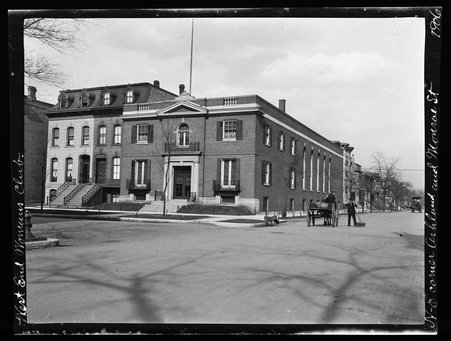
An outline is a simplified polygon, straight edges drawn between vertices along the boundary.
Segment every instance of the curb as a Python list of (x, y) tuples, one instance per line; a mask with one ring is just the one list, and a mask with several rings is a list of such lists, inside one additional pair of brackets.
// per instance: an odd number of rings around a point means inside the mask
[(45, 248), (51, 247), (55, 247), (59, 245), (59, 239), (49, 238), (46, 239), (46, 240), (26, 242), (26, 250), (31, 250)]

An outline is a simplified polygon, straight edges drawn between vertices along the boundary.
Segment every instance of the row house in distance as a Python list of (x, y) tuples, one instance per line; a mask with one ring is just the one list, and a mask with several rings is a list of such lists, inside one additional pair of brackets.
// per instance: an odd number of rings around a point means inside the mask
[(37, 89), (33, 86), (28, 86), (28, 94), (24, 99), (24, 162), (25, 166), (24, 170), (25, 184), (25, 205), (45, 204), (45, 195), (43, 191), (45, 186), (46, 172), (46, 159), (47, 129), (48, 123), (47, 116), (43, 113), (54, 105), (38, 100), (36, 95)]
[(340, 205), (343, 185), (343, 153), (339, 147), (293, 118), (285, 112), (285, 100), (280, 100), (278, 108), (257, 95), (209, 98), (195, 98), (186, 92), (181, 84), (177, 98), (157, 102), (125, 104), (122, 117), (123, 131), (121, 181), (119, 201), (145, 201), (149, 207), (161, 207), (162, 195), (166, 196), (169, 212), (190, 202), (208, 205), (226, 204), (247, 206), (251, 211), (299, 211), (306, 210), (309, 202), (323, 199), (330, 191), (334, 190)]
[(92, 195), (101, 195), (97, 202), (113, 201), (119, 197), (120, 187), (121, 152), (123, 143), (122, 132), (122, 116), (124, 104), (142, 103), (154, 100), (172, 99), (177, 96), (160, 88), (159, 82), (155, 80), (154, 84), (146, 83), (140, 83), (61, 91), (56, 104), (46, 112), (48, 119), (47, 175), (46, 188), (46, 195), (51, 205), (69, 205), (80, 206), (87, 203)]

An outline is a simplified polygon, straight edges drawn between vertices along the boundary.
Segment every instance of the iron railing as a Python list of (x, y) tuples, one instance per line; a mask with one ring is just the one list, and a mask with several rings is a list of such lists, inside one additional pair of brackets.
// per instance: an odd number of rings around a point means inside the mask
[(80, 183), (82, 184), (78, 184), (68, 195), (64, 197), (63, 204), (66, 205), (85, 185), (86, 184)]
[(126, 182), (126, 188), (129, 189), (141, 189), (150, 190), (150, 187), (151, 183), (149, 179), (145, 180), (142, 182), (138, 182), (138, 180), (136, 179), (127, 179)]
[(186, 151), (187, 152), (200, 151), (200, 143), (196, 141), (197, 142), (191, 142), (187, 145), (185, 146), (181, 146), (173, 142), (171, 143), (165, 143), (165, 151), (166, 153), (170, 151), (173, 153), (173, 152), (177, 152), (177, 153)]
[(213, 191), (218, 192), (220, 191), (225, 192), (237, 192), (241, 190), (240, 187), (240, 180), (233, 180), (232, 178), (230, 185), (223, 185), (222, 186), (221, 181), (215, 180), (213, 180)]
[(98, 192), (101, 187), (99, 184), (94, 184), (84, 196), (83, 194), (82, 201), (82, 205), (86, 205), (93, 196)]
[(103, 187), (120, 187), (120, 179), (112, 179), (100, 178), (98, 179), (97, 179), (96, 183)]

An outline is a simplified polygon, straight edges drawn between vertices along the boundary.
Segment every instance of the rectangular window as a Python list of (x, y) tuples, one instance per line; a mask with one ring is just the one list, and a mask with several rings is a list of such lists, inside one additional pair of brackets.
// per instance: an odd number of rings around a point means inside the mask
[(271, 162), (267, 161), (263, 161), (263, 184), (267, 186), (271, 185)]
[(118, 180), (116, 179), (120, 179), (120, 158), (118, 157), (114, 157), (113, 160), (113, 179)]
[(284, 151), (285, 149), (285, 136), (283, 132), (279, 132), (279, 137), (278, 148), (280, 151)]
[(67, 130), (67, 146), (74, 146), (74, 129), (73, 127), (69, 127)]
[(290, 209), (291, 211), (295, 211), (295, 202), (293, 198), (290, 198)]
[(326, 193), (325, 184), (326, 177), (325, 173), (326, 161), (326, 155), (324, 155), (323, 160), (323, 164), (322, 181), (322, 189), (323, 193)]
[(119, 202), (119, 196), (121, 195), (117, 194), (113, 194), (112, 197), (112, 202)]
[(328, 166), (328, 192), (331, 192), (331, 186), (330, 182), (331, 176), (331, 157), (329, 157)]
[(89, 145), (89, 128), (90, 127), (86, 126), (82, 128), (82, 145)]
[(290, 140), (290, 152), (292, 156), (293, 154), (293, 157), (296, 153), (296, 142), (295, 138), (292, 137)]
[(51, 160), (51, 177), (50, 181), (53, 182), (57, 182), (58, 164), (58, 158), (57, 160), (56, 158)]
[(137, 143), (148, 143), (148, 125), (138, 125), (137, 128)]
[(320, 178), (320, 155), (319, 151), (317, 155), (316, 176), (316, 186), (317, 192), (320, 192), (320, 188), (319, 184)]
[(113, 131), (113, 143), (116, 144), (121, 144), (121, 126), (119, 125), (115, 125)]
[(223, 121), (223, 140), (226, 141), (235, 141), (237, 136), (237, 121), (235, 120), (226, 120), (228, 121)]
[(310, 191), (313, 191), (313, 150), (311, 150), (310, 155), (310, 182), (309, 187), (310, 185)]
[(266, 125), (265, 124), (264, 131), (264, 144), (267, 146), (271, 146), (271, 130), (270, 126)]
[(306, 190), (305, 174), (306, 168), (306, 148), (304, 145), (303, 151), (303, 155), (302, 172), (302, 186), (303, 190)]
[(290, 172), (290, 189), (295, 189), (296, 187), (296, 173), (295, 169), (291, 169)]
[(145, 187), (146, 185), (145, 181), (146, 177), (146, 175), (147, 161), (141, 160), (137, 160), (135, 161), (134, 174), (134, 183), (136, 187)]
[(66, 180), (67, 182), (71, 182), (72, 181), (73, 167), (73, 159), (71, 158), (67, 158), (66, 161)]
[(225, 204), (234, 204), (235, 202), (235, 196), (231, 195), (222, 195), (221, 198), (221, 202)]
[(222, 160), (221, 161), (221, 187), (224, 188), (234, 188), (236, 184), (237, 172), (237, 163), (236, 159), (224, 159)]
[(99, 126), (99, 145), (105, 145), (106, 143), (106, 126)]
[(262, 209), (265, 213), (266, 212), (269, 210), (269, 198), (267, 197), (263, 197), (263, 202)]
[(59, 128), (54, 128), (52, 131), (52, 146), (59, 146)]

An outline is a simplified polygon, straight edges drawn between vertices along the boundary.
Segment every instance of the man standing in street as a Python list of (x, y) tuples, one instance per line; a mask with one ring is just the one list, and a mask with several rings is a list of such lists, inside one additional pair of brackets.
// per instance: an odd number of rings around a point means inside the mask
[(353, 218), (354, 226), (356, 226), (356, 205), (352, 199), (351, 198), (347, 204), (346, 203), (347, 208), (348, 218), (348, 226), (350, 226), (351, 218), (351, 217)]

